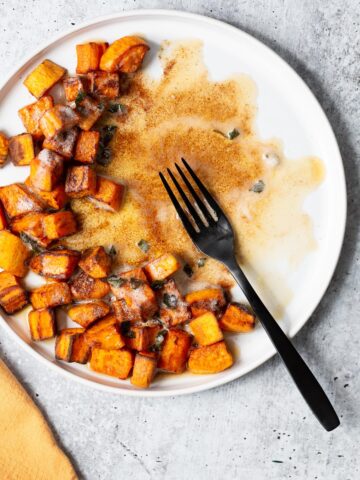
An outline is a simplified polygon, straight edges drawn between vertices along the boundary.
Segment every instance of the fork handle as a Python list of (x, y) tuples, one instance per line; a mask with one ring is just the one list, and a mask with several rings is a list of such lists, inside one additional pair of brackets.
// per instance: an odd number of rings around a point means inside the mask
[(267, 309), (235, 260), (226, 263), (232, 274), (238, 283), (248, 300), (255, 313), (271, 340), (283, 361), (300, 392), (316, 417), (326, 430), (330, 431), (336, 428), (340, 423), (339, 419), (334, 409), (324, 391), (309, 368), (306, 364), (289, 339)]

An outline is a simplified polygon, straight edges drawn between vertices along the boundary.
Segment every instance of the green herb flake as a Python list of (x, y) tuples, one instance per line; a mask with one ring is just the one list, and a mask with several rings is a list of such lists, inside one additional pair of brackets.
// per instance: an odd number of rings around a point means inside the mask
[(20, 236), (21, 240), (29, 246), (34, 253), (40, 253), (44, 251), (36, 241), (25, 233), (21, 231)]
[(114, 275), (109, 275), (111, 276), (107, 277), (107, 280), (110, 285), (114, 287), (120, 287), (124, 285), (127, 281), (128, 280), (118, 277), (120, 276)]
[(136, 335), (134, 331), (132, 330), (131, 329), (131, 322), (129, 321), (125, 321), (120, 323), (120, 331), (122, 335), (128, 338), (135, 338)]
[(108, 254), (112, 257), (115, 257), (117, 254), (117, 252), (114, 246), (115, 245), (112, 245), (109, 250)]
[(137, 243), (137, 246), (145, 253), (147, 253), (149, 251), (150, 247), (149, 243), (146, 240), (142, 239)]
[(203, 257), (204, 258), (200, 258), (197, 262), (197, 266), (200, 268), (204, 267), (206, 262), (207, 258)]
[(165, 280), (155, 280), (155, 281), (151, 283), (151, 288), (154, 290), (159, 290), (164, 286), (165, 282)]
[(239, 136), (240, 134), (239, 130), (235, 128), (233, 130), (228, 133), (228, 137), (231, 141), (232, 140)]
[(105, 103), (102, 101), (100, 101), (97, 106), (98, 109), (100, 110), (104, 110), (105, 106)]
[(189, 278), (192, 277), (193, 273), (194, 273), (192, 268), (189, 264), (185, 264), (183, 268), (183, 270), (185, 273)]
[(79, 106), (79, 104), (83, 101), (86, 96), (86, 94), (83, 90), (82, 92), (79, 92), (75, 100), (75, 105), (78, 106)]
[(178, 299), (176, 295), (166, 293), (163, 295), (163, 299), (162, 302), (169, 308), (174, 309), (177, 307), (178, 303)]
[(111, 103), (108, 108), (108, 112), (109, 112), (113, 114), (117, 113), (119, 114), (123, 114), (127, 113), (127, 109), (126, 106), (120, 103)]
[(261, 180), (258, 181), (248, 190), (257, 193), (262, 193), (265, 187), (265, 183)]
[(131, 277), (130, 280), (130, 285), (132, 289), (136, 289), (140, 287), (144, 283), (143, 280), (133, 277)]
[(155, 339), (155, 341), (153, 345), (148, 349), (153, 352), (157, 352), (161, 350), (162, 345), (165, 339), (167, 332), (164, 328), (164, 330), (159, 331)]

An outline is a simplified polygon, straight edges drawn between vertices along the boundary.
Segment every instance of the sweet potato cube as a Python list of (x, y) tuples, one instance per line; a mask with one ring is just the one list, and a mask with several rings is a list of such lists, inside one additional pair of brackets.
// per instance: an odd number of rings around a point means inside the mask
[(25, 245), (19, 237), (3, 229), (0, 233), (0, 267), (4, 270), (18, 277), (23, 277), (27, 272), (26, 261), (30, 254), (30, 250)]
[(131, 384), (137, 387), (142, 388), (148, 388), (150, 385), (155, 375), (157, 363), (156, 359), (138, 353), (135, 357), (132, 376), (130, 380)]
[(65, 185), (61, 183), (54, 187), (54, 189), (49, 192), (44, 191), (38, 189), (33, 186), (29, 176), (25, 181), (25, 185), (44, 201), (48, 207), (55, 210), (59, 210), (65, 207), (69, 200), (65, 192)]
[(11, 220), (16, 217), (31, 213), (40, 212), (44, 210), (44, 204), (24, 185), (16, 183), (9, 185), (0, 188), (0, 200), (9, 219)]
[(158, 367), (163, 370), (173, 373), (181, 373), (185, 370), (188, 353), (191, 345), (192, 337), (185, 331), (177, 329), (170, 329), (165, 339), (158, 363)]
[(0, 274), (0, 304), (7, 314), (12, 314), (20, 310), (28, 304), (27, 294), (25, 290), (20, 285), (17, 278), (13, 274), (3, 271)]
[(134, 36), (125, 36), (112, 43), (105, 51), (100, 60), (100, 69), (109, 72), (120, 71), (126, 73), (131, 73), (136, 71), (141, 65), (144, 57), (149, 48), (146, 42), (141, 38)]
[(92, 201), (100, 208), (106, 209), (106, 210), (114, 212), (119, 210), (121, 205), (125, 189), (123, 185), (115, 182), (104, 177), (98, 176), (97, 179), (97, 188), (96, 193), (89, 199)]
[(190, 305), (191, 311), (193, 316), (196, 317), (202, 315), (208, 311), (212, 312), (217, 316), (221, 314), (222, 310), (226, 303), (223, 291), (221, 289), (213, 288), (206, 289), (192, 292), (187, 294), (185, 298)]
[(46, 237), (53, 240), (57, 239), (74, 234), (77, 230), (77, 226), (75, 217), (72, 211), (61, 211), (46, 216), (43, 220), (44, 233)]
[(220, 342), (210, 345), (197, 348), (191, 351), (189, 356), (188, 367), (189, 371), (195, 374), (212, 374), (220, 372), (232, 366), (233, 362), (233, 358), (231, 354), (228, 350), (224, 341), (220, 341)]
[(73, 166), (68, 169), (65, 185), (65, 191), (68, 196), (72, 198), (80, 198), (94, 194), (96, 190), (96, 186), (97, 182), (95, 170), (88, 166)]
[(64, 169), (64, 164), (63, 157), (52, 151), (47, 149), (42, 149), (36, 157), (32, 159), (30, 166), (30, 183), (37, 189), (48, 192), (51, 192), (60, 181), (62, 177)]
[(83, 327), (86, 328), (96, 321), (104, 317), (109, 314), (110, 308), (108, 304), (100, 300), (87, 303), (82, 303), (72, 306), (67, 312), (71, 320), (79, 324)]
[(1, 131), (0, 133), (0, 166), (2, 166), (6, 161), (8, 155), (9, 147), (9, 141), (5, 134), (4, 135)]
[(89, 90), (92, 95), (96, 97), (104, 97), (110, 99), (114, 99), (118, 97), (120, 92), (119, 76), (118, 73), (112, 73), (100, 71), (95, 71), (87, 74), (87, 78), (89, 82)]
[(80, 258), (80, 253), (74, 250), (64, 249), (57, 249), (43, 252), (33, 256), (30, 262), (30, 269), (42, 276), (59, 280), (68, 280), (71, 276), (76, 268)]
[(68, 285), (63, 282), (55, 282), (53, 283), (49, 283), (37, 288), (31, 292), (30, 297), (30, 301), (34, 308), (34, 309), (38, 309), (49, 308), (58, 306), (63, 305), (70, 304), (72, 299), (70, 289)]
[(165, 279), (175, 272), (180, 268), (180, 264), (174, 255), (170, 254), (165, 254), (160, 257), (147, 264), (144, 268), (145, 272), (151, 281), (159, 280), (163, 280)]
[(93, 42), (88, 42), (90, 43), (76, 45), (77, 58), (77, 62), (76, 73), (80, 74), (84, 74), (99, 68), (100, 60), (108, 45), (106, 42), (101, 42), (97, 43)]
[(3, 230), (7, 228), (7, 222), (4, 210), (1, 204), (0, 205), (0, 230)]
[(164, 284), (157, 292), (157, 296), (160, 304), (160, 319), (169, 327), (178, 325), (187, 321), (191, 318), (191, 316), (188, 304), (180, 293), (173, 279), (169, 279)]
[(88, 328), (85, 333), (85, 337), (86, 341), (91, 347), (96, 346), (108, 350), (114, 350), (122, 348), (125, 344), (125, 342), (122, 336), (119, 331), (119, 326), (117, 321), (114, 315), (108, 315), (108, 316), (97, 322)]
[(222, 317), (220, 318), (219, 323), (220, 327), (224, 330), (232, 332), (243, 333), (249, 332), (255, 328), (255, 315), (246, 307), (238, 303), (230, 303)]
[(120, 379), (127, 379), (134, 364), (134, 354), (125, 348), (120, 350), (107, 350), (95, 347), (92, 351), (90, 362), (91, 369), (97, 372), (116, 377)]
[(74, 157), (76, 161), (83, 163), (90, 164), (94, 163), (96, 158), (99, 146), (100, 138), (100, 133), (97, 131), (81, 131), (76, 146), (75, 153)]
[(86, 364), (89, 360), (91, 352), (91, 348), (86, 341), (84, 331), (85, 333), (85, 329), (75, 329), (78, 330), (83, 330), (78, 335), (74, 337), (72, 344), (70, 359), (70, 362), (74, 362), (82, 364)]
[(125, 343), (128, 348), (139, 351), (146, 350), (151, 346), (154, 340), (154, 331), (158, 332), (160, 329), (160, 327), (151, 327), (131, 326), (126, 332), (124, 336)]
[(34, 152), (34, 148), (33, 141), (31, 134), (27, 133), (23, 133), (12, 137), (9, 142), (9, 149), (10, 157), (15, 166), (24, 166), (29, 165), (31, 161), (35, 156)]
[(55, 347), (55, 358), (61, 360), (68, 362), (87, 363), (88, 359), (90, 355), (90, 349), (85, 340), (83, 334), (85, 329), (79, 328), (68, 328), (60, 331), (56, 338)]
[(54, 106), (53, 99), (50, 95), (46, 95), (48, 96), (44, 96), (35, 102), (28, 105), (22, 108), (18, 112), (19, 116), (27, 132), (32, 135), (35, 140), (39, 140), (43, 138), (43, 134), (40, 125), (40, 120), (43, 114), (48, 110)]
[(31, 94), (38, 98), (42, 97), (45, 93), (55, 85), (64, 75), (66, 71), (64, 68), (51, 61), (46, 59), (33, 70), (25, 79), (23, 83), (27, 88)]
[(37, 341), (49, 339), (55, 337), (56, 333), (56, 326), (55, 315), (53, 310), (48, 308), (43, 309), (35, 310), (30, 311), (28, 315), (28, 321), (29, 325), (30, 333), (32, 340)]
[(109, 284), (100, 279), (95, 279), (87, 275), (84, 271), (80, 270), (72, 279), (70, 283), (71, 291), (74, 298), (78, 300), (94, 299), (98, 299), (102, 298), (108, 294), (110, 290)]
[(67, 159), (70, 159), (73, 155), (73, 153), (78, 135), (78, 129), (75, 127), (68, 130), (60, 132), (53, 137), (44, 140), (43, 144), (43, 148), (51, 150), (57, 153)]
[(93, 278), (105, 278), (110, 274), (111, 270), (111, 264), (112, 262), (111, 257), (105, 250), (103, 246), (99, 246), (90, 248), (84, 251), (81, 257), (79, 264), (80, 268)]
[(220, 341), (223, 339), (223, 335), (218, 323), (218, 320), (212, 312), (206, 312), (206, 313), (196, 318), (190, 322), (190, 329), (194, 336), (196, 342), (201, 346), (210, 345)]
[(43, 133), (46, 138), (52, 138), (57, 134), (62, 131), (68, 130), (78, 124), (80, 120), (79, 114), (69, 106), (65, 105), (56, 105), (44, 113), (40, 120), (40, 127)]
[(52, 240), (47, 237), (44, 232), (43, 221), (46, 216), (46, 213), (35, 213), (16, 218), (12, 221), (10, 226), (13, 233), (24, 234), (42, 247), (46, 247), (50, 244)]
[(86, 86), (83, 78), (77, 76), (74, 77), (69, 77), (65, 78), (63, 82), (65, 93), (65, 95), (67, 102), (72, 102), (78, 100), (82, 96), (86, 94)]
[(78, 124), (81, 129), (87, 131), (91, 129), (96, 122), (101, 116), (104, 111), (105, 107), (102, 101), (93, 99), (88, 96), (87, 95), (84, 99), (77, 103), (76, 111), (80, 114), (80, 119)]

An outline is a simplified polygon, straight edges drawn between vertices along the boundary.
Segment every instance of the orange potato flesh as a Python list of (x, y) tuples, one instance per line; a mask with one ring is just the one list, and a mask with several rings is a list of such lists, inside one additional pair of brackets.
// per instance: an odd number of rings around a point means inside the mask
[(1, 204), (0, 205), (0, 230), (3, 230), (7, 228), (7, 222), (4, 210)]
[(196, 374), (212, 374), (220, 372), (232, 366), (233, 362), (233, 358), (231, 354), (228, 350), (224, 341), (220, 341), (220, 342), (210, 345), (197, 348), (191, 351), (189, 356), (188, 367), (189, 371)]
[(46, 237), (53, 240), (61, 238), (76, 233), (77, 229), (76, 219), (72, 211), (61, 211), (50, 215), (46, 215), (43, 220), (44, 233)]
[(34, 308), (34, 309), (38, 309), (49, 308), (67, 304), (71, 303), (72, 298), (69, 286), (63, 282), (54, 282), (42, 286), (32, 291), (30, 295), (30, 301)]
[(37, 101), (22, 108), (17, 112), (27, 132), (32, 135), (35, 140), (40, 140), (44, 137), (40, 126), (40, 120), (43, 114), (48, 110), (54, 106), (53, 98), (49, 95), (42, 97)]
[[(80, 355), (84, 355), (87, 349), (87, 356), (89, 356), (89, 351), (88, 346), (80, 341), (75, 348), (74, 354), (73, 351), (75, 342), (83, 336), (84, 329), (80, 328), (68, 328), (60, 331), (56, 338), (55, 345), (55, 358), (61, 360), (68, 362), (78, 361)], [(78, 362), (81, 363), (87, 363), (85, 362)]]
[(228, 306), (224, 314), (220, 319), (219, 324), (222, 329), (227, 331), (241, 333), (246, 333), (252, 331), (255, 327), (255, 315), (246, 307), (240, 304), (236, 303), (232, 303), (228, 305)]
[(51, 138), (60, 132), (70, 129), (76, 125), (80, 122), (80, 117), (78, 113), (69, 106), (65, 105), (56, 105), (44, 113), (40, 120), (40, 127), (44, 136), (47, 138)]
[(112, 73), (100, 71), (95, 71), (97, 72), (92, 72), (87, 75), (89, 86), (89, 90), (92, 95), (96, 97), (104, 97), (108, 99), (114, 99), (118, 97), (120, 92), (119, 76), (118, 73)]
[(0, 133), (0, 166), (2, 166), (6, 161), (8, 155), (9, 147), (9, 141), (6, 135), (1, 132)]
[(30, 182), (35, 188), (42, 191), (51, 192), (60, 181), (64, 170), (64, 164), (63, 157), (52, 151), (47, 149), (42, 149), (36, 157), (31, 160), (30, 169)]
[(216, 315), (220, 314), (222, 310), (226, 303), (223, 291), (217, 288), (209, 288), (211, 289), (206, 289), (189, 293), (186, 295), (185, 300), (190, 304), (191, 312), (194, 317), (200, 316), (209, 311), (213, 312)]
[(0, 304), (7, 314), (12, 314), (20, 310), (28, 304), (27, 295), (26, 291), (20, 285), (17, 278), (13, 274), (3, 271), (0, 274)]
[(76, 77), (68, 77), (64, 79), (63, 84), (65, 93), (66, 101), (68, 102), (72, 102), (78, 99), (79, 98), (79, 94), (83, 95), (86, 94), (86, 88), (84, 79), (78, 76)]
[(97, 131), (81, 131), (76, 144), (74, 159), (82, 163), (90, 164), (94, 163), (98, 152), (100, 139), (100, 133)]
[(146, 42), (141, 38), (134, 36), (126, 36), (117, 40), (109, 46), (102, 56), (100, 62), (100, 69), (109, 72), (113, 72), (120, 71), (126, 73), (131, 73), (136, 71), (140, 67), (144, 57), (149, 48)]
[[(191, 315), (188, 304), (180, 293), (173, 279), (169, 279), (164, 284), (162, 288), (156, 293), (160, 304), (160, 320), (169, 327), (178, 325), (187, 321), (191, 318)], [(174, 304), (174, 306), (166, 300), (170, 298)]]
[(91, 348), (86, 342), (84, 333), (81, 333), (75, 337), (72, 344), (70, 359), (70, 362), (74, 362), (82, 364), (86, 364), (89, 360), (91, 352)]
[(68, 169), (65, 185), (65, 191), (68, 196), (72, 198), (80, 198), (94, 194), (96, 190), (96, 186), (97, 182), (95, 170), (88, 166), (73, 166)]
[(122, 336), (119, 331), (119, 327), (115, 316), (111, 314), (101, 320), (100, 320), (88, 328), (85, 333), (86, 342), (91, 346), (96, 346), (108, 350), (115, 350), (124, 347), (125, 342)]
[(152, 327), (148, 327), (132, 326), (124, 337), (125, 343), (128, 348), (139, 351), (146, 350), (152, 345), (157, 334), (160, 330), (159, 326)]
[(125, 190), (124, 186), (120, 184), (108, 179), (104, 177), (98, 176), (97, 179), (97, 188), (96, 193), (89, 199), (94, 201), (98, 207), (103, 208), (110, 211), (117, 211), (120, 209)]
[(78, 300), (97, 299), (102, 298), (108, 294), (110, 290), (109, 284), (100, 279), (95, 279), (91, 277), (84, 272), (80, 270), (73, 278), (70, 283), (71, 291), (74, 298)]
[(78, 124), (81, 130), (87, 131), (91, 129), (96, 122), (101, 116), (104, 111), (104, 107), (103, 103), (98, 100), (90, 98), (91, 97), (87, 96), (77, 104), (77, 111), (80, 115), (80, 119)]
[(182, 330), (174, 329), (170, 329), (167, 334), (165, 339), (158, 363), (158, 367), (163, 370), (173, 373), (182, 373), (186, 367), (186, 363), (192, 339), (188, 333)]
[(157, 359), (153, 358), (139, 354), (138, 353), (135, 357), (132, 376), (130, 380), (131, 384), (139, 388), (148, 388), (150, 385), (155, 375), (157, 363)]
[(212, 312), (208, 312), (191, 321), (189, 325), (192, 333), (193, 333), (196, 342), (201, 346), (214, 344), (223, 339), (223, 335), (216, 318)]
[(81, 303), (77, 305), (72, 306), (67, 312), (70, 318), (75, 322), (86, 328), (93, 323), (98, 320), (106, 316), (110, 311), (109, 305), (104, 302), (100, 300), (95, 301), (87, 303)]
[(73, 250), (63, 249), (57, 249), (47, 252), (43, 252), (32, 257), (29, 265), (31, 270), (42, 276), (59, 280), (68, 280), (73, 273), (79, 261), (80, 253)]
[(11, 220), (16, 217), (31, 213), (40, 212), (44, 210), (44, 204), (24, 185), (17, 183), (9, 185), (0, 188), (0, 200), (9, 219)]
[(122, 379), (128, 378), (134, 362), (134, 354), (130, 351), (126, 349), (116, 350), (107, 350), (95, 347), (92, 351), (90, 363), (90, 368), (95, 371)]
[(75, 127), (68, 130), (60, 132), (51, 138), (45, 138), (43, 144), (43, 148), (53, 151), (57, 153), (66, 159), (70, 159), (73, 155), (73, 153), (78, 135), (78, 131), (76, 127)]
[(22, 277), (26, 275), (27, 269), (26, 261), (31, 253), (20, 238), (5, 230), (1, 230), (0, 233), (0, 267), (4, 270), (18, 277)]
[(45, 93), (57, 83), (64, 75), (66, 71), (64, 68), (51, 61), (46, 59), (33, 70), (25, 79), (23, 83), (27, 88), (31, 94), (38, 98), (42, 97)]
[(63, 208), (68, 202), (68, 198), (65, 192), (65, 185), (61, 183), (57, 185), (54, 189), (49, 192), (44, 191), (37, 189), (33, 186), (29, 176), (25, 181), (25, 185), (44, 201), (47, 205), (49, 207), (55, 210), (59, 210)]
[(34, 152), (34, 148), (33, 141), (31, 134), (27, 133), (24, 133), (11, 137), (9, 143), (9, 152), (11, 160), (15, 166), (24, 166), (29, 165), (31, 161), (35, 156)]
[(53, 241), (47, 237), (44, 232), (43, 221), (46, 216), (46, 213), (34, 213), (32, 214), (28, 214), (21, 217), (16, 218), (12, 221), (10, 226), (11, 230), (15, 233), (25, 233), (29, 237), (37, 242), (41, 247), (46, 247)]
[(79, 263), (79, 267), (83, 270), (89, 275), (94, 278), (105, 278), (110, 274), (111, 270), (111, 265), (112, 261), (110, 255), (106, 253), (106, 252), (103, 246), (88, 248), (82, 255), (81, 259)]
[(154, 260), (145, 266), (144, 269), (147, 275), (151, 281), (159, 280), (163, 280), (170, 276), (170, 275), (174, 273), (180, 268), (180, 264), (174, 255), (170, 254), (165, 254), (160, 257)]
[(30, 333), (32, 340), (37, 341), (49, 339), (55, 337), (56, 333), (56, 328), (55, 315), (53, 310), (45, 308), (46, 309), (34, 310), (30, 311), (28, 317), (28, 321), (29, 325)]
[(96, 43), (94, 42), (88, 42), (90, 43), (76, 45), (77, 61), (76, 73), (80, 74), (84, 74), (99, 68), (100, 59), (107, 48), (109, 43), (103, 42)]

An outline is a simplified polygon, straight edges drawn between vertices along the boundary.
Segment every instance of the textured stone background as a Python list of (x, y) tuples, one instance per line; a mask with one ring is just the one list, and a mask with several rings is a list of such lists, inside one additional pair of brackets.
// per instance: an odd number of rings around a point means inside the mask
[(222, 19), (252, 34), (279, 53), (305, 80), (317, 96), (331, 121), (340, 145), (347, 175), (349, 216), (345, 244), (335, 276), (324, 298), (312, 318), (296, 338), (295, 344), (319, 377), (334, 403), (342, 421), (341, 427), (329, 435), (321, 429), (294, 388), (278, 358), (274, 358), (265, 365), (238, 381), (208, 392), (178, 398), (158, 399), (137, 399), (106, 394), (69, 382), (26, 354), (1, 331), (0, 353), (27, 388), (50, 422), (61, 444), (73, 460), (81, 478), (106, 480), (122, 478), (167, 480), (238, 479), (254, 480), (305, 479), (347, 480), (360, 478), (359, 467), (360, 415), (359, 340), (360, 336), (359, 279), (358, 205), (360, 148), (359, 121), (360, 102), (359, 83), (360, 8), (357, 0), (306, 0), (180, 1), (111, 1), (79, 0), (75, 2), (47, 0), (19, 1), (0, 2), (0, 79), (32, 49), (57, 33), (92, 17), (133, 8), (170, 8), (195, 12)]

